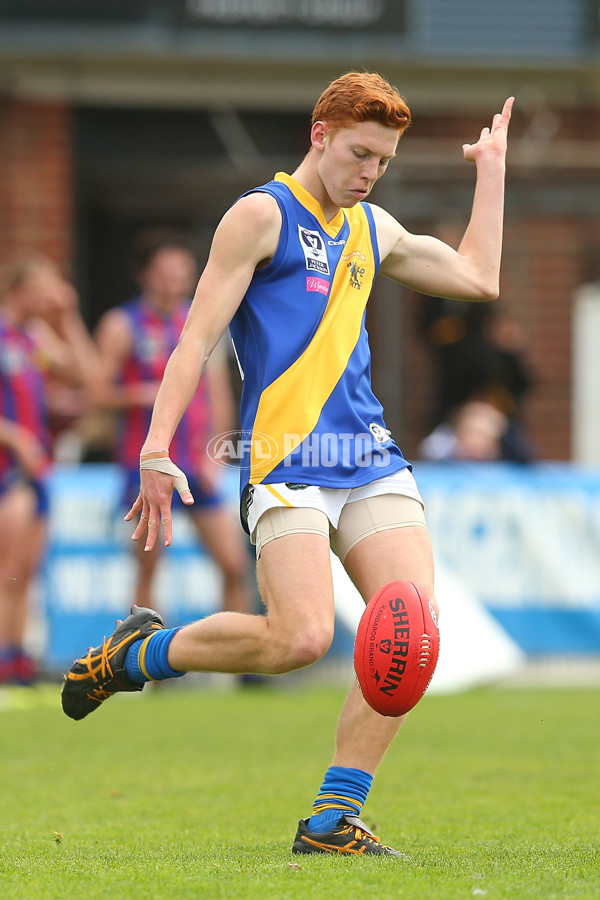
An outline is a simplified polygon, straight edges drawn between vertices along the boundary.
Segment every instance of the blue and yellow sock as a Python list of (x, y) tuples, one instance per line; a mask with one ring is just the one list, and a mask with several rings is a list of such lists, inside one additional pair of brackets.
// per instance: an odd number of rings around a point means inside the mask
[(146, 638), (135, 642), (129, 647), (125, 659), (125, 671), (130, 680), (137, 683), (143, 683), (149, 681), (161, 681), (169, 678), (180, 677), (186, 672), (179, 672), (172, 669), (167, 662), (168, 648), (173, 637), (182, 626), (176, 628), (154, 631)]
[(313, 812), (308, 823), (308, 830), (319, 833), (325, 833), (333, 828), (344, 814), (359, 816), (371, 786), (373, 779), (372, 775), (362, 770), (344, 767), (332, 766), (327, 770), (323, 783), (314, 803)]

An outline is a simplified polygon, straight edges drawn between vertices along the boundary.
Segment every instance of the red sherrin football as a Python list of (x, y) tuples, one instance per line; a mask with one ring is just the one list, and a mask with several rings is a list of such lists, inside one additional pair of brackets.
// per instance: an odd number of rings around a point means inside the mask
[(364, 698), (373, 709), (382, 715), (395, 717), (403, 715), (413, 708), (426, 691), (436, 666), (439, 652), (439, 633), (436, 614), (428, 597), (410, 581), (396, 581), (385, 586), (373, 596), (366, 607), (358, 626), (354, 648), (354, 667)]

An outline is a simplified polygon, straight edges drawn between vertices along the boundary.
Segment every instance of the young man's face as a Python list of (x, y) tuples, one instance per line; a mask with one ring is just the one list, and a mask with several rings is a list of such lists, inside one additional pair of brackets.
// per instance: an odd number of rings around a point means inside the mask
[(197, 273), (195, 260), (191, 253), (182, 248), (165, 246), (157, 251), (142, 272), (138, 280), (143, 290), (149, 295), (163, 301), (176, 302), (188, 298), (193, 290)]
[(398, 129), (373, 121), (354, 124), (331, 131), (325, 123), (322, 140), (323, 150), (319, 165), (319, 173), (330, 199), (339, 207), (352, 207), (358, 202), (367, 198), (376, 182), (385, 172), (390, 161), (394, 158), (399, 138)]
[(73, 289), (52, 266), (41, 266), (30, 274), (15, 291), (15, 295), (18, 299), (21, 312), (25, 318), (31, 316), (49, 319), (73, 304)]

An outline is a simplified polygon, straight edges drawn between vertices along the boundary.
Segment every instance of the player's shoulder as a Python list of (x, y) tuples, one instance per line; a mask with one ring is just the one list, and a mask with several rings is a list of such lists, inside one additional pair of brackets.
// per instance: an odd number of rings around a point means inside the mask
[(373, 203), (366, 203), (370, 210), (377, 228), (381, 227), (382, 229), (389, 228), (400, 228), (402, 227), (398, 221), (385, 209)]
[(231, 206), (222, 219), (215, 234), (214, 248), (225, 244), (228, 254), (236, 246), (244, 253), (258, 260), (272, 256), (276, 248), (282, 225), (282, 216), (276, 198), (264, 192), (257, 191), (242, 196)]
[(277, 224), (281, 222), (281, 213), (279, 205), (274, 195), (260, 188), (258, 188), (241, 196), (225, 215), (261, 227), (271, 224)]
[(406, 233), (404, 227), (385, 209), (370, 202), (368, 205), (371, 211), (376, 230), (381, 259), (383, 260), (387, 256), (403, 237)]
[(95, 329), (95, 338), (105, 347), (110, 347), (114, 350), (127, 348), (132, 344), (135, 327), (134, 322), (135, 307), (131, 302), (109, 309), (102, 315)]
[(132, 327), (132, 322), (137, 306), (134, 302), (128, 302), (121, 305), (110, 308), (102, 315), (98, 323), (98, 328), (106, 328), (124, 330), (130, 330)]

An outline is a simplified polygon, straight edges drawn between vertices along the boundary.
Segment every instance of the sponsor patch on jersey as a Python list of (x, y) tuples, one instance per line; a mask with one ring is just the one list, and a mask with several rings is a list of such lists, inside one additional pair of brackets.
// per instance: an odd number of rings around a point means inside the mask
[(298, 229), (300, 243), (305, 257), (307, 269), (318, 272), (323, 275), (329, 275), (330, 273), (326, 247), (323, 239), (320, 233), (303, 227), (299, 224)]
[(320, 293), (326, 296), (328, 295), (330, 286), (329, 282), (316, 276), (307, 276), (306, 281), (306, 287), (307, 291)]

